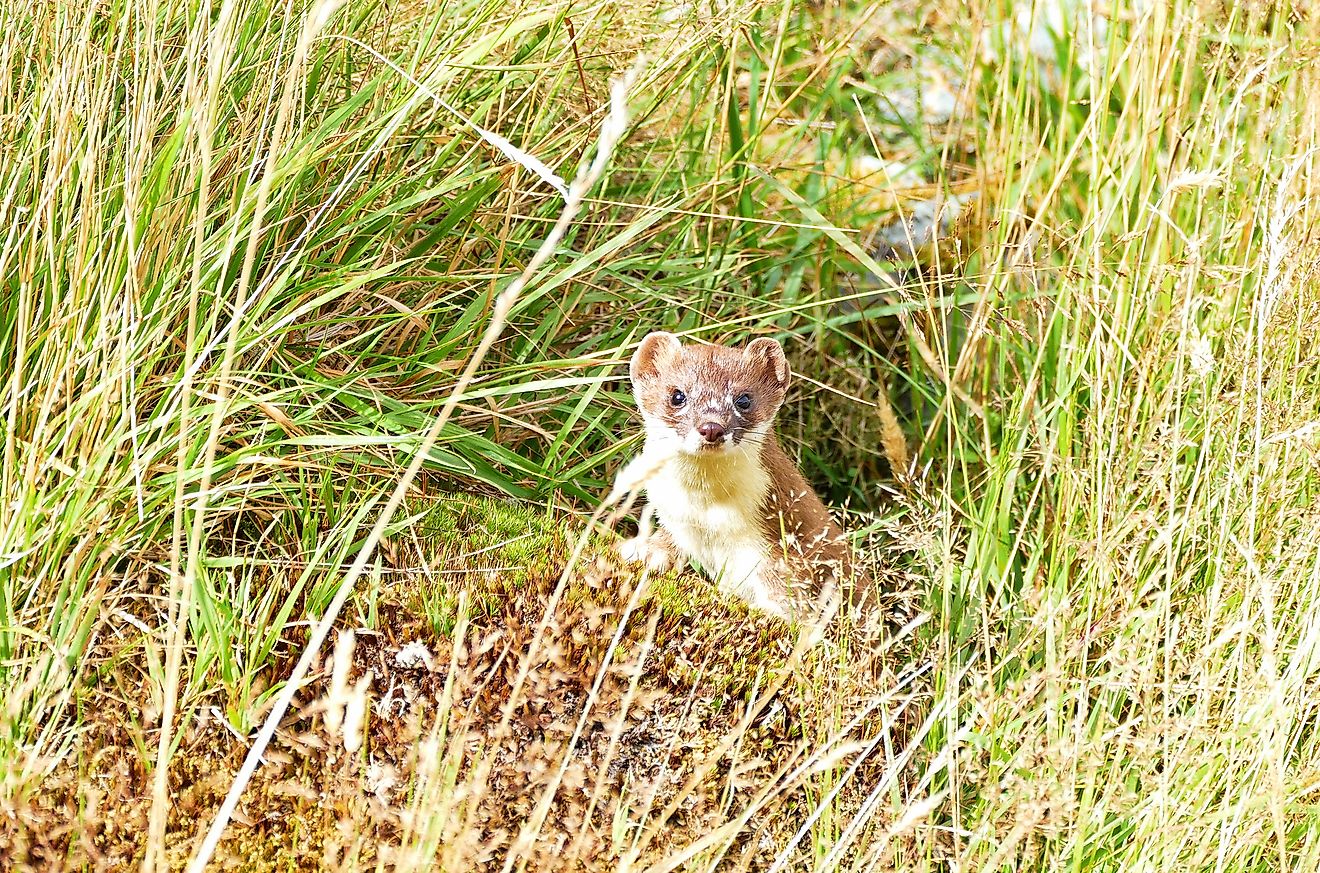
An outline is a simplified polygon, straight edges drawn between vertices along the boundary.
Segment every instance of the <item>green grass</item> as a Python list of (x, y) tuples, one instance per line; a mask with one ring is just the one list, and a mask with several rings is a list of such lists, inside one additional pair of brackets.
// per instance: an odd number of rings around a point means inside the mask
[[(183, 866), (354, 561), (366, 567), (336, 627), (359, 630), (354, 664), (377, 704), (406, 686), (426, 701), (395, 721), (372, 710), (361, 750), (342, 749), (321, 722), (330, 657), (298, 698), (220, 851), (285, 867), (333, 853), (343, 867), (656, 869), (1264, 870), (1316, 867), (1315, 606), (1320, 589), (1318, 308), (1315, 262), (1316, 19), (1300, 6), (1119, 3), (1099, 29), (1078, 20), (1026, 46), (1009, 3), (677, 6), (449, 3), (0, 3), (0, 751), (0, 855), (25, 865)], [(800, 377), (781, 416), (780, 435), (875, 558), (908, 636), (870, 658), (833, 633), (813, 649), (685, 574), (640, 581), (609, 563), (606, 532), (576, 549), (588, 516), (640, 441), (622, 365), (641, 336), (659, 327), (715, 341), (778, 336)], [(473, 129), (492, 130), (569, 180), (593, 157), (609, 89), (640, 51), (649, 60), (629, 95), (630, 127), (554, 256), (532, 275), (376, 548), (369, 533), (489, 327), (496, 299), (524, 270), (565, 205), (560, 194)], [(971, 195), (946, 237), (906, 258), (874, 260), (898, 211), (936, 196)], [(425, 676), (392, 667), (393, 650), (424, 641), (439, 666)], [(946, 93), (957, 102), (946, 124), (912, 119), (906, 105)], [(899, 470), (889, 415), (897, 416), (912, 464)], [(295, 799), (305, 784), (324, 786), (320, 807)], [(387, 763), (399, 784), (378, 794)]]

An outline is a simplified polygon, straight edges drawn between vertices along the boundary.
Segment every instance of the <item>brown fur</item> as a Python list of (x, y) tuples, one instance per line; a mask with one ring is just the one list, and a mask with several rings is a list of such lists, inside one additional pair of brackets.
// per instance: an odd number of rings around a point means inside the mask
[(829, 582), (851, 578), (853, 570), (852, 554), (845, 534), (814, 490), (783, 451), (772, 432), (761, 446), (761, 461), (770, 474), (771, 489), (763, 508), (763, 529), (768, 541), (779, 545), (783, 559), (787, 564), (795, 588), (804, 588), (813, 597)]

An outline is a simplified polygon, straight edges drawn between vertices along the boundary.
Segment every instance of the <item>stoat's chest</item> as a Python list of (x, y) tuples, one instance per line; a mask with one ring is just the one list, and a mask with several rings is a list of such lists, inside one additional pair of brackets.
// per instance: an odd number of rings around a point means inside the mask
[(681, 455), (670, 458), (646, 486), (648, 501), (678, 547), (692, 556), (704, 567), (713, 572), (733, 563), (744, 564), (754, 555), (763, 556), (769, 552), (762, 521), (763, 509), (770, 486), (770, 476), (761, 464), (753, 447), (708, 458)]

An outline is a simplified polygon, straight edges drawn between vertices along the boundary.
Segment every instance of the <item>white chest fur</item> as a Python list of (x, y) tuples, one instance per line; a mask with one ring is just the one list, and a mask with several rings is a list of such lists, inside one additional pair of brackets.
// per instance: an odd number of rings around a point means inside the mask
[(783, 612), (775, 592), (771, 551), (761, 524), (762, 507), (770, 486), (770, 476), (760, 462), (757, 445), (744, 445), (709, 456), (661, 452), (649, 444), (642, 457), (650, 457), (655, 471), (645, 484), (649, 504), (679, 550), (697, 562), (725, 590), (735, 594), (770, 612)]

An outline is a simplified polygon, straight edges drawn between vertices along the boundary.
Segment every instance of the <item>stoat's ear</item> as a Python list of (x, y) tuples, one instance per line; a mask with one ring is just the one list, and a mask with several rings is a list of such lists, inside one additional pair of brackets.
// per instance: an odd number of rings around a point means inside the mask
[(630, 365), (630, 378), (634, 384), (657, 375), (662, 367), (681, 352), (681, 344), (674, 334), (666, 332), (653, 332), (645, 337), (632, 357)]
[(758, 338), (749, 343), (744, 350), (744, 356), (768, 382), (782, 392), (787, 390), (790, 376), (790, 369), (784, 351), (778, 342), (769, 338)]

